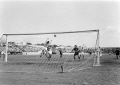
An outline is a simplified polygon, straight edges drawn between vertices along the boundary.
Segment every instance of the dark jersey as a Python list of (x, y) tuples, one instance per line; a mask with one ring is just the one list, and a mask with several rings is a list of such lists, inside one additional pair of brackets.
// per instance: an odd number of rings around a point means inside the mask
[(117, 50), (115, 51), (116, 55), (119, 55), (119, 50)]
[(74, 56), (79, 54), (79, 49), (77, 48), (72, 49), (75, 51)]
[(62, 54), (62, 50), (60, 48), (59, 50), (60, 54)]
[(72, 49), (76, 52), (79, 52), (79, 49), (77, 48)]

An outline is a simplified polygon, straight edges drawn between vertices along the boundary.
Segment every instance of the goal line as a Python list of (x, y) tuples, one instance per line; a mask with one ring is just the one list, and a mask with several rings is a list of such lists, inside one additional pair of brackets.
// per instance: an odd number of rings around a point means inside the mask
[(53, 34), (62, 34), (75, 33), (79, 33), (92, 32), (99, 32), (99, 30), (87, 30), (83, 31), (73, 31), (61, 32), (54, 32), (42, 33), (26, 33), (16, 34), (2, 34), (7, 36), (8, 35), (8, 36), (13, 35), (40, 35)]

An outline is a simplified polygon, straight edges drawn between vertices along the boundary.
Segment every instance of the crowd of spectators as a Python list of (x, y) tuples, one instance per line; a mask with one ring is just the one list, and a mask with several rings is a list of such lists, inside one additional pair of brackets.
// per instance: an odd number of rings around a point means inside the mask
[[(8, 49), (8, 53), (12, 54), (16, 53), (29, 52), (36, 52), (41, 51), (42, 48), (41, 47), (37, 47), (27, 46), (9, 46)], [(5, 47), (0, 46), (0, 52), (5, 51)]]
[[(8, 48), (8, 52), (38, 52), (42, 50), (43, 49), (39, 46), (35, 47), (36, 46), (11, 46), (9, 47)], [(114, 54), (116, 49), (117, 49), (117, 47), (104, 47), (100, 48), (102, 53), (105, 53)], [(74, 48), (71, 47), (64, 47), (66, 48), (61, 48), (62, 52), (65, 53), (72, 53), (72, 49)], [(87, 53), (94, 53), (95, 51), (95, 49), (93, 48), (88, 48), (84, 49), (84, 52)], [(0, 52), (2, 52), (5, 48), (5, 47), (0, 46)], [(120, 50), (120, 48), (118, 48), (119, 50)], [(55, 51), (55, 50), (54, 49), (54, 51)]]

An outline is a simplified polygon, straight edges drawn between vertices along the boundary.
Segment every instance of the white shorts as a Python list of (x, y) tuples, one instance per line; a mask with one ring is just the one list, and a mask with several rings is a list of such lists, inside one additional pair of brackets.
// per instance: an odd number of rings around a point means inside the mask
[(102, 56), (102, 53), (100, 53), (100, 56)]
[(52, 54), (52, 51), (48, 51), (49, 54)]
[(84, 55), (84, 52), (81, 52), (80, 55)]
[(47, 47), (44, 47), (44, 50), (47, 50)]

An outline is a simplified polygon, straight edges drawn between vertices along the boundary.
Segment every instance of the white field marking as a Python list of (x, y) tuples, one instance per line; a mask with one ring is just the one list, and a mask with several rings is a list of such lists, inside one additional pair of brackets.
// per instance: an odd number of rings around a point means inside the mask
[[(88, 62), (90, 59), (90, 58), (78, 66), (79, 68), (80, 67), (84, 64)], [(75, 68), (73, 68), (66, 71), (69, 72), (77, 68), (77, 67)]]
[(77, 70), (74, 71), (78, 71), (83, 70), (89, 68), (92, 68), (90, 67), (85, 67), (87, 68), (83, 67), (85, 68), (81, 68)]

